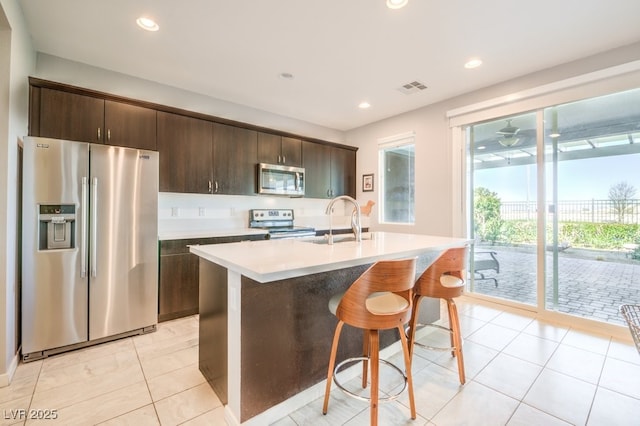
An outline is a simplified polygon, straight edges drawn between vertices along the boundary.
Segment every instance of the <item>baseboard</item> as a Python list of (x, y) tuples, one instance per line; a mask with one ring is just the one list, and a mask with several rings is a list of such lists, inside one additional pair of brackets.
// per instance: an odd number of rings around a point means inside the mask
[(19, 360), (19, 352), (13, 355), (14, 356), (9, 365), (6, 373), (0, 374), (0, 388), (9, 386), (12, 380), (17, 368)]

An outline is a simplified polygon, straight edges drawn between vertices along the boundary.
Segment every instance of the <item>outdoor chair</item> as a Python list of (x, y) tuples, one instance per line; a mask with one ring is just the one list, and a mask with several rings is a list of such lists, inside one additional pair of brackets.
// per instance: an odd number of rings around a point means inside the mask
[(619, 309), (625, 320), (628, 326), (638, 353), (640, 354), (640, 305), (629, 304), (621, 305)]
[(475, 279), (486, 280), (493, 280), (497, 288), (498, 282), (495, 277), (486, 277), (484, 271), (494, 270), (496, 274), (500, 272), (500, 267), (499, 262), (496, 256), (498, 254), (494, 251), (474, 251), (474, 273), (480, 277)]

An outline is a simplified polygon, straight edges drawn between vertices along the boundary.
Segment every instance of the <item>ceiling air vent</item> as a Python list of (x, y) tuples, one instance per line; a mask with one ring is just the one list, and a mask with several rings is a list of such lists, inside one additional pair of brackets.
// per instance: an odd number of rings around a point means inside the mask
[(422, 83), (418, 81), (413, 81), (411, 82), (403, 85), (396, 90), (398, 90), (403, 93), (408, 95), (411, 94), (427, 89), (427, 86)]

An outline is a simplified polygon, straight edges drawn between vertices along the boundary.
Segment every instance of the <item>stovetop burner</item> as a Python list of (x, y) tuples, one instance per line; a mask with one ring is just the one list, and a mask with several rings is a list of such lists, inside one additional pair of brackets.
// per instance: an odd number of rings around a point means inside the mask
[(307, 227), (294, 226), (294, 214), (292, 209), (255, 209), (249, 211), (249, 227), (256, 229), (264, 229), (268, 231), (271, 239), (282, 238), (304, 237), (315, 236), (315, 228)]

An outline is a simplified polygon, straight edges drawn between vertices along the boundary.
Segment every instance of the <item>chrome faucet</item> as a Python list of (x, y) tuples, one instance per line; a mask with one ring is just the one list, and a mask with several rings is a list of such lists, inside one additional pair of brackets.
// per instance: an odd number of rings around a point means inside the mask
[(333, 244), (332, 225), (331, 217), (333, 210), (333, 206), (337, 200), (341, 200), (348, 201), (352, 203), (355, 207), (352, 213), (351, 218), (351, 225), (355, 238), (357, 242), (362, 242), (361, 212), (360, 207), (356, 200), (351, 197), (346, 195), (342, 195), (334, 198), (330, 201), (326, 209), (325, 213), (330, 216), (329, 225), (329, 233), (327, 237), (328, 244)]

